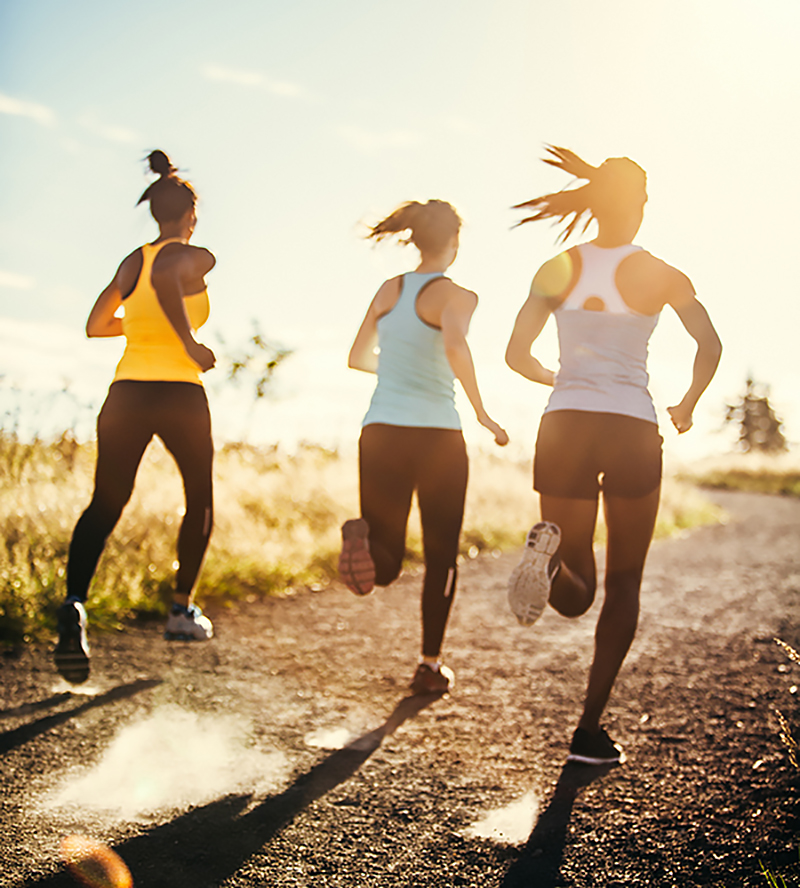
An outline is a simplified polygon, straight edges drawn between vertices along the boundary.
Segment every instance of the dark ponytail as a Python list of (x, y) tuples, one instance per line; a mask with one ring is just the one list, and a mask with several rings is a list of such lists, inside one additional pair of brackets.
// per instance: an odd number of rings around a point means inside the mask
[(367, 237), (379, 241), (388, 236), (409, 231), (409, 237), (399, 239), (402, 244), (413, 243), (420, 251), (433, 252), (443, 250), (460, 230), (461, 220), (456, 211), (449, 203), (439, 200), (431, 200), (424, 204), (414, 201), (403, 204), (386, 218), (371, 228)]
[(159, 178), (144, 191), (136, 205), (149, 201), (152, 215), (159, 224), (176, 221), (182, 218), (185, 213), (195, 208), (197, 196), (191, 184), (177, 176), (177, 170), (165, 152), (158, 149), (150, 152), (147, 158), (151, 171), (158, 174)]
[(594, 218), (626, 212), (632, 204), (642, 204), (646, 199), (646, 173), (638, 164), (626, 157), (606, 159), (599, 167), (594, 167), (584, 161), (570, 150), (553, 146), (546, 146), (551, 157), (542, 159), (547, 163), (580, 179), (588, 179), (588, 183), (577, 188), (552, 193), (518, 204), (514, 208), (534, 208), (536, 212), (520, 221), (517, 225), (549, 218), (562, 222), (570, 220), (557, 240), (564, 241), (572, 234), (582, 218), (586, 216), (581, 232), (585, 231)]

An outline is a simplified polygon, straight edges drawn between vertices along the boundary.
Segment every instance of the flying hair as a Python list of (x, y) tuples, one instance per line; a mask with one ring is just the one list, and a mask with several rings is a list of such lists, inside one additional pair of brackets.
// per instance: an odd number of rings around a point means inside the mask
[(159, 176), (142, 194), (137, 203), (149, 202), (152, 215), (159, 224), (179, 220), (187, 211), (195, 208), (197, 196), (191, 184), (177, 176), (177, 169), (165, 152), (157, 149), (150, 152), (146, 159), (152, 172)]
[(598, 167), (592, 166), (569, 149), (547, 145), (546, 150), (552, 157), (541, 158), (544, 162), (580, 179), (588, 180), (587, 184), (549, 194), (515, 205), (514, 209), (528, 208), (535, 209), (534, 213), (518, 222), (515, 227), (529, 222), (555, 218), (557, 224), (568, 222), (557, 241), (565, 241), (584, 219), (581, 233), (585, 232), (593, 219), (626, 210), (632, 203), (643, 203), (646, 198), (646, 175), (643, 169), (627, 157), (608, 158)]
[(370, 228), (367, 238), (380, 241), (389, 236), (410, 232), (408, 236), (399, 238), (399, 242), (403, 244), (413, 243), (420, 251), (431, 252), (444, 249), (453, 237), (459, 233), (462, 220), (451, 204), (441, 200), (430, 200), (425, 204), (415, 201), (404, 203), (383, 220)]

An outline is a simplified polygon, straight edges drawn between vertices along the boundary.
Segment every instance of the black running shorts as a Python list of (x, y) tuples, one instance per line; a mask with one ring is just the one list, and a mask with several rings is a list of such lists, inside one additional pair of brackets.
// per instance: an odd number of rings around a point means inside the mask
[(534, 460), (534, 489), (542, 494), (557, 497), (579, 499), (596, 499), (600, 490), (610, 496), (633, 498), (645, 496), (659, 487), (662, 473), (662, 438), (655, 423), (620, 414), (572, 410), (558, 410), (544, 414), (540, 424)]

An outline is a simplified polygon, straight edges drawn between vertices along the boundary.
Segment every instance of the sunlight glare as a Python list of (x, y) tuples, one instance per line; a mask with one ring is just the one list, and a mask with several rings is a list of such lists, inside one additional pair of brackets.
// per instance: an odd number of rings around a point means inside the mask
[(540, 801), (535, 792), (531, 790), (518, 799), (506, 806), (490, 811), (464, 831), (463, 835), (468, 838), (485, 838), (500, 844), (520, 844), (526, 841), (531, 834), (540, 806)]

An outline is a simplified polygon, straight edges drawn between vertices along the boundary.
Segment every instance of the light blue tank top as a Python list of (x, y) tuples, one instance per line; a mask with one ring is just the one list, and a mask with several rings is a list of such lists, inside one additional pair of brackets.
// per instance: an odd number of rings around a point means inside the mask
[(413, 272), (403, 276), (399, 298), (393, 309), (379, 319), (377, 326), (379, 345), (377, 384), (367, 413), (362, 424), (383, 423), (400, 426), (460, 429), (461, 423), (455, 404), (454, 376), (446, 355), (441, 331), (427, 324), (419, 318), (416, 307), (418, 294), (426, 284), (444, 275), (438, 272), (423, 274)]
[[(562, 305), (554, 311), (558, 331), (560, 358), (553, 391), (544, 412), (567, 409), (621, 414), (656, 423), (657, 417), (648, 388), (649, 378), (647, 370), (648, 343), (660, 315), (639, 315), (625, 304), (616, 286), (615, 275), (621, 261), (640, 248), (629, 245), (613, 248), (601, 248), (591, 244), (579, 246), (582, 262), (581, 276)], [(587, 305), (602, 306), (601, 310), (590, 310)]]

